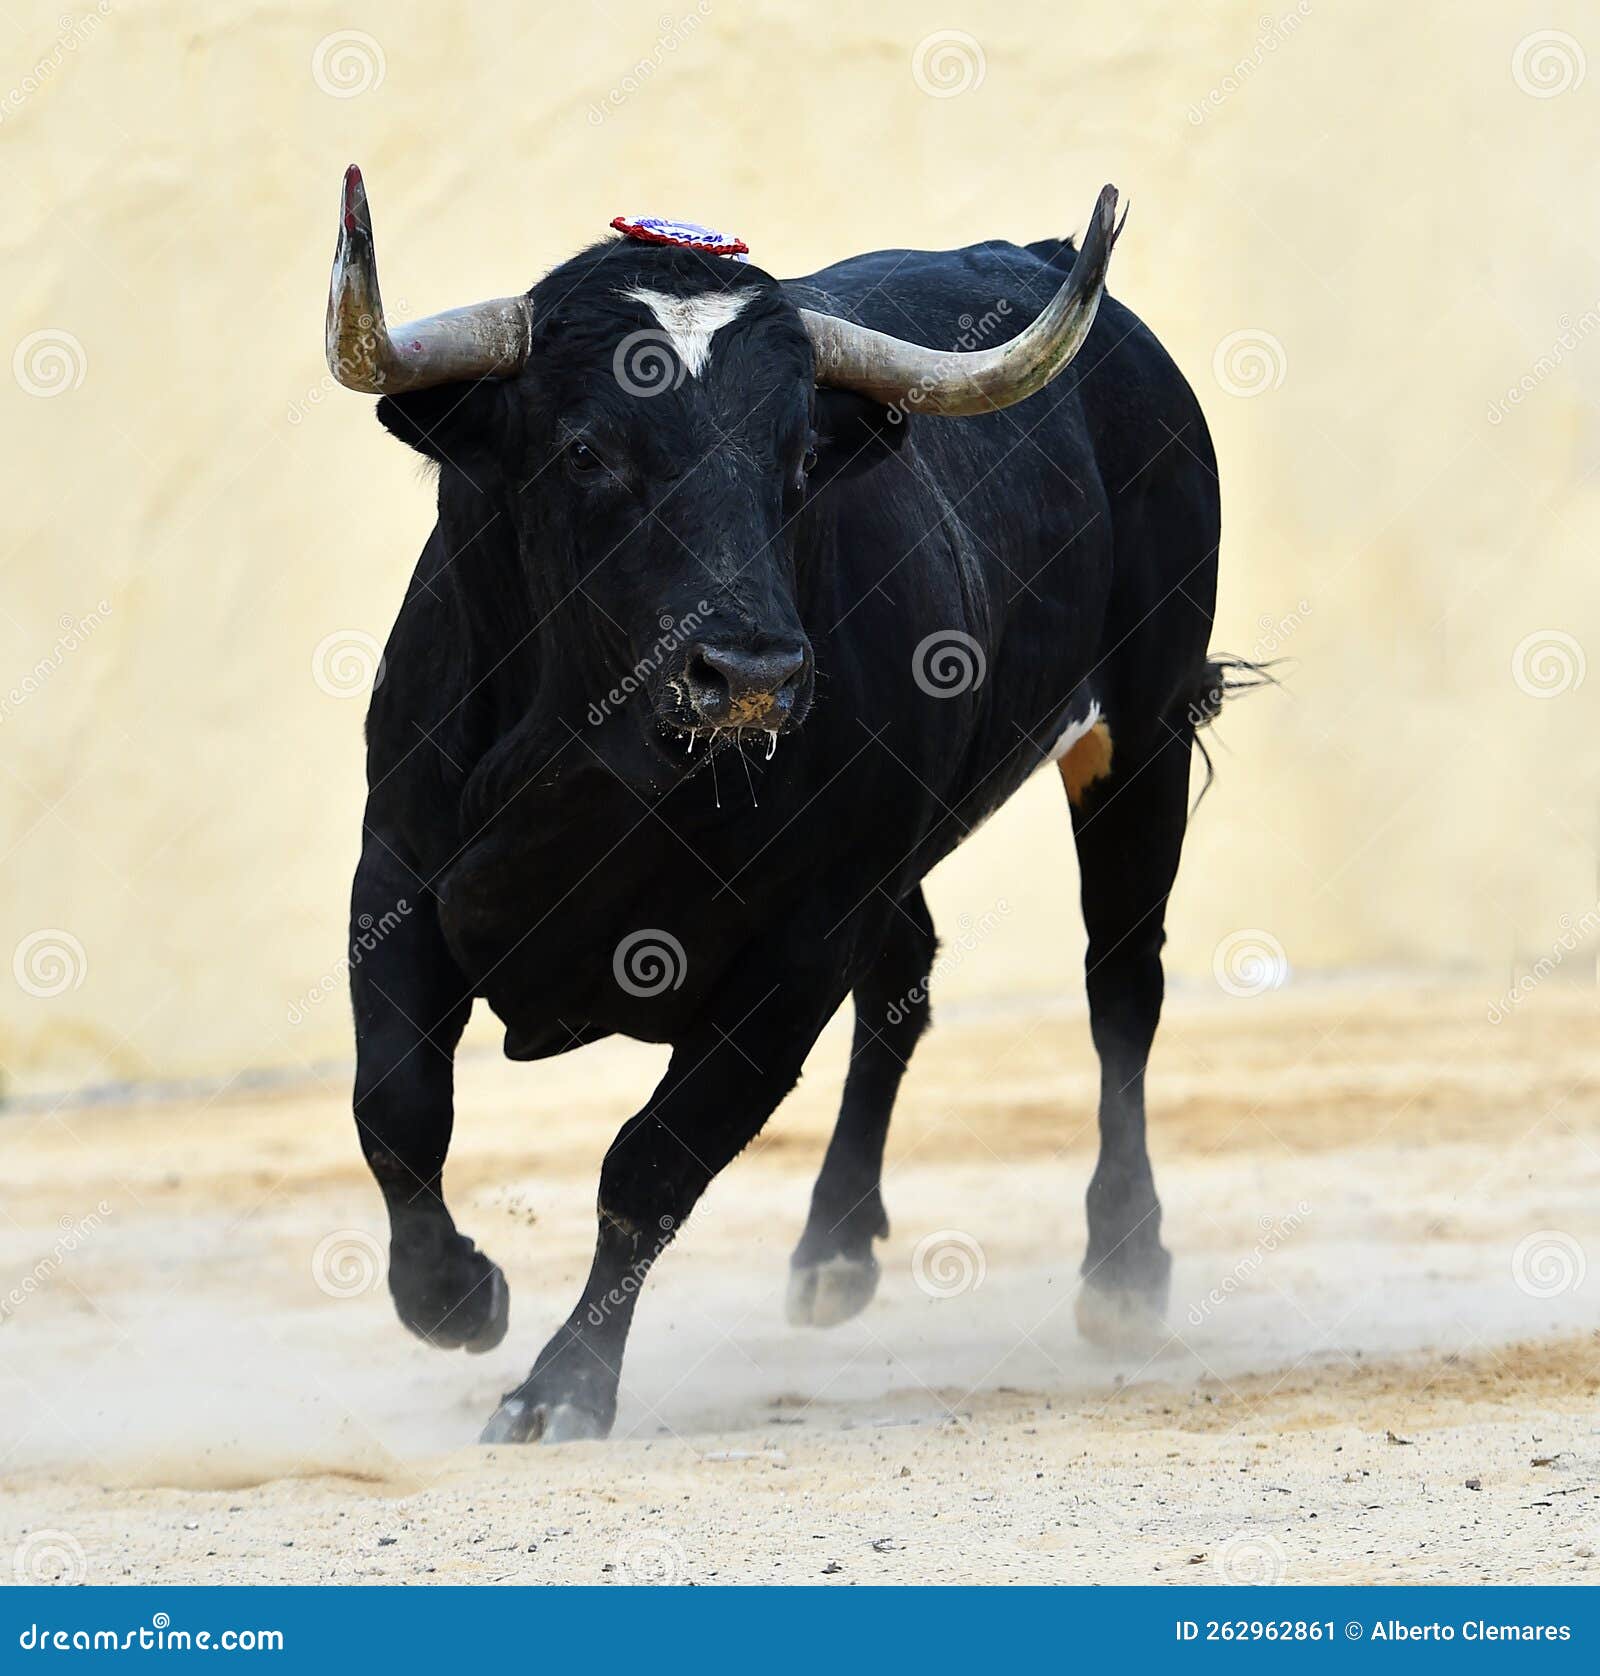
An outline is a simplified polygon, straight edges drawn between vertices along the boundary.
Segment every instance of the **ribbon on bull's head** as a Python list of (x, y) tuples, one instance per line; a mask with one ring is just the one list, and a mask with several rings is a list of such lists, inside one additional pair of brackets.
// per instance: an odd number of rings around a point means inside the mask
[(651, 216), (631, 217), (619, 215), (611, 219), (610, 226), (627, 237), (644, 242), (690, 249), (743, 262), (748, 261), (748, 246), (738, 237), (690, 222)]

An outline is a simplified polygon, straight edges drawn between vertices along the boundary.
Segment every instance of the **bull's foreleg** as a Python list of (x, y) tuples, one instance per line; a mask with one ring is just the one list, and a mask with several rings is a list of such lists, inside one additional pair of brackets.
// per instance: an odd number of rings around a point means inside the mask
[(676, 1046), (666, 1073), (648, 1105), (622, 1128), (603, 1161), (599, 1183), (597, 1240), (588, 1282), (566, 1322), (543, 1348), (525, 1382), (506, 1396), (482, 1433), (483, 1442), (559, 1441), (606, 1436), (614, 1421), (623, 1354), (638, 1294), (655, 1259), (676, 1234), (711, 1180), (752, 1140), (798, 1076), (805, 1056), (842, 996), (845, 979), (820, 976), (809, 986), (792, 974), (780, 949), (773, 949), (724, 993), (724, 1005), (713, 1008), (703, 1026)]
[(1086, 972), (1092, 1034), (1101, 1067), (1099, 1159), (1087, 1193), (1088, 1246), (1076, 1311), (1080, 1332), (1098, 1343), (1148, 1342), (1162, 1337), (1172, 1261), (1160, 1241), (1161, 1212), (1147, 1150), (1144, 1087), (1146, 1064), (1160, 1015), (1164, 983), (1161, 959), (1166, 908), (1184, 837), (1192, 734), (1186, 725), (1146, 752), (1119, 751), (1112, 772), (1084, 787), (1066, 774), (1080, 862), (1082, 902), (1087, 931)]
[(351, 978), (357, 1048), (354, 1110), (361, 1145), (388, 1209), (391, 1232), (389, 1285), (400, 1319), (411, 1331), (440, 1348), (492, 1349), (504, 1337), (508, 1317), (508, 1293), (502, 1272), (457, 1231), (442, 1194), (442, 1174), (453, 1126), (453, 1057), (473, 1002), (439, 932), (433, 900), (397, 862), (373, 858), (369, 851), (357, 871), (352, 904)]
[(855, 1031), (841, 1111), (813, 1191), (808, 1222), (792, 1257), (786, 1309), (791, 1325), (831, 1326), (853, 1317), (872, 1300), (880, 1274), (872, 1243), (890, 1232), (881, 1192), (882, 1161), (893, 1104), (910, 1056), (929, 1019), (928, 979), (937, 944), (931, 919), (920, 887), (901, 903), (889, 922), (880, 956), (854, 986)]

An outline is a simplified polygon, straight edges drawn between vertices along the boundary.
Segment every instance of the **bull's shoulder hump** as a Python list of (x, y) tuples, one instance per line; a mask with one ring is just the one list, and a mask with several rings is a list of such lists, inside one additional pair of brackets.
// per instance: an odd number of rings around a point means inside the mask
[(947, 250), (892, 248), (863, 253), (807, 275), (783, 281), (789, 295), (808, 306), (869, 307), (874, 296), (888, 300), (891, 308), (919, 295), (972, 299), (974, 291), (992, 301), (1003, 297), (1024, 298), (1038, 290), (1046, 300), (1053, 289), (1053, 269), (1032, 250), (999, 239)]

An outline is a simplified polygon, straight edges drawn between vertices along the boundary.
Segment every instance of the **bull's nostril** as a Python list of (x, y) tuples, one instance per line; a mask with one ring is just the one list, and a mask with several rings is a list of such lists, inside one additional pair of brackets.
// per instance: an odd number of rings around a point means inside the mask
[(806, 666), (807, 652), (804, 646), (765, 646), (758, 650), (706, 643), (695, 647), (683, 666), (691, 703), (702, 720), (721, 724), (761, 726), (773, 710), (787, 711)]
[(777, 692), (793, 685), (803, 672), (805, 664), (805, 653), (803, 649), (781, 652), (771, 659), (773, 679), (771, 690)]
[(689, 658), (685, 671), (687, 678), (694, 687), (712, 692), (720, 691), (726, 696), (729, 681), (705, 652), (697, 651)]

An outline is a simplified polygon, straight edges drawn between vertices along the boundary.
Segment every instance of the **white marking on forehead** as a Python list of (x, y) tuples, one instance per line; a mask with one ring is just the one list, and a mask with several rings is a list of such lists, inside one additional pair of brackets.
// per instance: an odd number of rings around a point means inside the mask
[(621, 294), (642, 304), (651, 310), (691, 376), (699, 376), (709, 359), (712, 338), (719, 329), (733, 321), (754, 297), (755, 291), (750, 288), (681, 297), (644, 288), (635, 288)]

